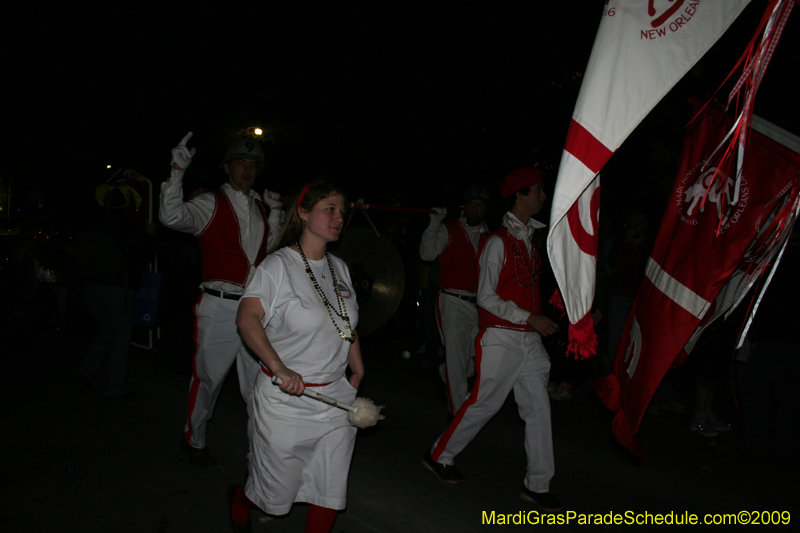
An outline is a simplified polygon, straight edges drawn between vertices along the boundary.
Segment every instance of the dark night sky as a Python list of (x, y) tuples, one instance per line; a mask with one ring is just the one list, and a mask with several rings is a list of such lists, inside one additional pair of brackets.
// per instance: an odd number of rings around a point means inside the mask
[[(116, 4), (105, 12), (77, 13), (71, 8), (8, 18), (4, 28), (6, 84), (12, 87), (2, 122), (5, 158), (0, 175), (12, 178), (18, 193), (35, 186), (65, 209), (108, 176), (105, 165), (137, 169), (157, 183), (167, 176), (171, 148), (191, 129), (198, 153), (187, 175), (187, 187), (214, 185), (221, 177), (218, 167), (228, 141), (237, 131), (255, 124), (267, 128), (275, 138), (267, 173), (261, 184), (289, 195), (299, 183), (322, 172), (333, 176), (356, 196), (378, 204), (392, 199), (389, 190), (403, 193), (404, 204), (426, 206), (441, 198), (445, 186), (459, 191), (467, 184), (480, 181), (497, 189), (504, 174), (519, 165), (557, 166), (580, 83), (600, 18), (604, 0), (485, 4), (416, 7), (406, 4), (370, 3), (363, 6), (263, 7), (237, 10), (217, 3), (196, 3), (171, 11)], [(730, 31), (642, 125), (612, 161), (604, 188), (604, 207), (614, 204), (613, 173), (625, 174), (631, 166), (650, 164), (652, 152), (679, 153), (689, 94), (704, 98), (722, 82), (752, 34), (766, 1), (754, 0)], [(758, 97), (755, 112), (785, 128), (797, 131), (798, 109), (786, 74), (796, 63), (800, 14), (795, 12), (790, 21)]]

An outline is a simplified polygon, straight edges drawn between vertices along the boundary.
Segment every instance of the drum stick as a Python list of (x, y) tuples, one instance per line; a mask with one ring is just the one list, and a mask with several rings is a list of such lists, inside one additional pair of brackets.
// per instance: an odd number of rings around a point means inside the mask
[[(307, 396), (324, 402), (336, 407), (352, 412), (356, 412), (357, 408), (345, 403), (339, 401), (306, 387), (302, 394)], [(281, 385), (283, 382), (277, 375), (273, 375), (272, 382)]]

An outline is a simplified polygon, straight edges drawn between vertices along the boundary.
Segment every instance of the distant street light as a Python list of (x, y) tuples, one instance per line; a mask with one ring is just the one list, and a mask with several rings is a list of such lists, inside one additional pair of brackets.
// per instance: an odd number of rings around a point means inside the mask
[(271, 133), (270, 135), (269, 129), (265, 130), (260, 127), (255, 126), (251, 126), (243, 130), (239, 130), (239, 137), (249, 137), (257, 140), (262, 142), (271, 141), (274, 147), (275, 140)]

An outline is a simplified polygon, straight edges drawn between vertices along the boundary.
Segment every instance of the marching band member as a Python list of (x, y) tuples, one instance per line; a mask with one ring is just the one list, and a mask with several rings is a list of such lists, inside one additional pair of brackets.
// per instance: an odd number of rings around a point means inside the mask
[[(306, 387), (315, 387), (319, 392), (345, 403), (352, 404), (364, 373), (359, 341), (355, 331), (358, 320), (358, 306), (346, 262), (326, 252), (328, 243), (338, 240), (344, 222), (345, 200), (340, 190), (325, 181), (308, 184), (293, 201), (278, 239), (278, 250), (268, 256), (259, 266), (240, 303), (237, 322), (244, 341), (262, 362), (256, 383), (250, 432), (252, 456), (246, 487), (230, 487), (231, 525), (235, 531), (246, 531), (249, 526), (249, 510), (256, 506), (268, 514), (287, 514), (295, 502), (310, 503), (305, 531), (330, 531), (338, 511), (345, 508), (348, 473), (357, 429), (348, 420), (346, 411), (301, 395)], [(352, 373), (348, 380), (344, 372), (348, 365)], [(280, 379), (279, 387), (272, 380), (273, 375)]]
[(503, 216), (503, 225), (488, 238), (479, 255), (479, 276), (478, 297), (480, 328), (475, 344), (475, 361), (477, 377), (469, 396), (449, 426), (423, 458), (423, 466), (434, 473), (442, 481), (453, 484), (464, 481), (464, 477), (453, 464), (455, 458), (499, 410), (512, 390), (521, 416), (525, 422), (525, 447), (529, 467), (519, 496), (546, 511), (557, 511), (563, 507), (557, 498), (549, 492), (549, 484), (554, 472), (550, 403), (547, 390), (550, 361), (540, 338), (558, 332), (558, 325), (542, 314), (539, 286), (541, 259), (532, 238), (533, 231), (545, 225), (531, 218), (540, 212), (546, 199), (541, 170), (522, 168), (511, 172), (502, 183), (501, 194), (509, 202), (510, 210)]
[(187, 149), (187, 143), (192, 135), (190, 131), (172, 151), (172, 168), (170, 176), (161, 186), (159, 218), (167, 228), (196, 235), (202, 254), (202, 291), (195, 307), (196, 323), (195, 351), (185, 427), (181, 445), (191, 463), (205, 468), (217, 463), (206, 447), (206, 425), (211, 418), (222, 386), (232, 365), (236, 360), (241, 394), (248, 405), (259, 364), (245, 350), (235, 324), (239, 300), (258, 263), (265, 257), (266, 251), (274, 241), (279, 229), (281, 204), (278, 194), (265, 191), (264, 201), (270, 209), (268, 218), (260, 195), (251, 189), (264, 164), (264, 155), (260, 143), (251, 139), (238, 139), (231, 144), (222, 163), (227, 181), (217, 190), (204, 192), (185, 202), (183, 198), (183, 176), (195, 153), (195, 149)]

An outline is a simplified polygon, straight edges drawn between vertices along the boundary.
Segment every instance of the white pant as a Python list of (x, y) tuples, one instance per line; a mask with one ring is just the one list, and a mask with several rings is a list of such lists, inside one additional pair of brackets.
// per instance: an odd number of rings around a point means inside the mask
[(236, 360), (241, 393), (247, 405), (248, 415), (251, 415), (251, 401), (255, 379), (259, 371), (259, 363), (246, 349), (240, 336), (235, 322), (239, 301), (225, 299), (203, 293), (195, 307), (195, 339), (196, 349), (193, 361), (193, 367), (188, 404), (188, 411), (184, 437), (187, 444), (196, 448), (204, 448), (206, 444), (206, 426), (211, 417), (222, 386), (232, 365)]
[(478, 332), (478, 312), (477, 307), (474, 303), (440, 292), (437, 296), (436, 302), (437, 312), (437, 322), (445, 353), (445, 379), (449, 403), (450, 413), (455, 415), (458, 411), (466, 398), (468, 390), (467, 381), (472, 365), (475, 337)]
[(509, 393), (513, 390), (520, 414), (526, 425), (524, 441), (528, 462), (527, 473), (524, 483), (529, 490), (536, 492), (549, 492), (549, 483), (554, 474), (554, 466), (549, 396), (547, 390), (550, 366), (550, 359), (542, 344), (540, 334), (533, 332), (526, 332), (497, 328), (481, 328), (476, 341), (475, 361), (477, 373), (476, 381), (467, 400), (450, 425), (435, 443), (431, 451), (432, 458), (441, 464), (452, 465), (454, 457), (460, 453), (503, 405)]

